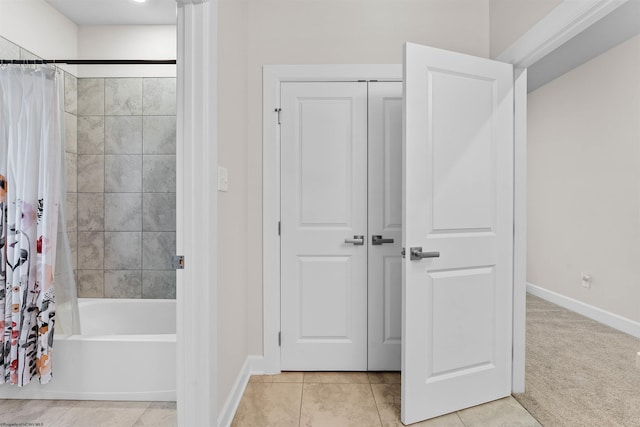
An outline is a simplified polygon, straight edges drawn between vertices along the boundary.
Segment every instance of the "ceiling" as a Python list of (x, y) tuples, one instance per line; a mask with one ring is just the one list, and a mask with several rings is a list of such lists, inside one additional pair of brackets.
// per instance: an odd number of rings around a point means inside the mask
[(176, 25), (176, 0), (148, 0), (144, 3), (138, 3), (131, 0), (46, 0), (49, 4), (78, 25)]

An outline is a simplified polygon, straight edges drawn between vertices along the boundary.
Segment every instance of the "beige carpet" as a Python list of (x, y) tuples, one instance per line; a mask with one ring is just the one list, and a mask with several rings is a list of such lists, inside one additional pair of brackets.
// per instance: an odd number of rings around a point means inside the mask
[(536, 297), (527, 295), (527, 306), (526, 393), (513, 395), (540, 423), (547, 427), (560, 426), (640, 426), (640, 369), (635, 368), (635, 357), (640, 348), (640, 340)]

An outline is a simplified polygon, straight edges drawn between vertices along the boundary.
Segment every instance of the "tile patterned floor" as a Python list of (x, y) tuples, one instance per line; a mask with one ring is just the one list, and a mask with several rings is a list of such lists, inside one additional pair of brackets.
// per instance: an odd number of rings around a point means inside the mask
[[(268, 376), (252, 376), (243, 397), (231, 427), (285, 427), (289, 426), (318, 427), (400, 427), (400, 373), (326, 372), (288, 372), (280, 375)], [(467, 426), (492, 427), (541, 426), (512, 396), (507, 398), (413, 425), (423, 427), (438, 427), (442, 426), (461, 427)]]
[[(282, 427), (293, 426), (316, 427), (400, 427), (400, 377), (399, 373), (327, 372), (288, 372), (278, 375), (252, 376), (247, 387), (231, 427)], [(144, 427), (175, 427), (177, 422), (175, 402), (140, 402), (25, 400), (0, 400), (0, 425), (36, 425), (41, 422), (42, 427)], [(413, 425), (423, 427), (462, 427), (467, 426), (490, 427), (540, 426), (541, 425), (511, 397)]]
[(162, 427), (173, 427), (177, 426), (176, 407), (175, 402), (132, 402), (98, 401), (39, 400), (0, 400), (0, 425), (14, 425), (18, 426), (39, 425), (43, 427), (141, 427), (145, 426)]

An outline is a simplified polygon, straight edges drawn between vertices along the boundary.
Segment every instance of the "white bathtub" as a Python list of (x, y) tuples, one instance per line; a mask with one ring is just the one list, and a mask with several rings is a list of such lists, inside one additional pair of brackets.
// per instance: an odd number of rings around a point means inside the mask
[(79, 303), (81, 335), (66, 336), (56, 333), (53, 348), (53, 378), (49, 384), (40, 385), (35, 377), (28, 386), (20, 388), (16, 386), (0, 385), (0, 398), (35, 399), (113, 400), (162, 401), (176, 401), (176, 337), (175, 332), (176, 310), (175, 300), (109, 299), (80, 299)]

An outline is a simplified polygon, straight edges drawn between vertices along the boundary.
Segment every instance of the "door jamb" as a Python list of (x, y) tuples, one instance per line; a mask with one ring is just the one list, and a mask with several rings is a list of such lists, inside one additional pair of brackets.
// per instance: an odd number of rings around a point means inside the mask
[(526, 212), (527, 168), (526, 140), (527, 130), (527, 68), (559, 47), (577, 34), (595, 23), (628, 0), (585, 0), (578, 2), (571, 0), (564, 0), (510, 46), (495, 58), (500, 61), (514, 64), (514, 192), (514, 285), (513, 304), (514, 310), (512, 384), (512, 393), (523, 393), (525, 389), (526, 266), (527, 224)]
[(276, 374), (281, 372), (279, 337), (280, 328), (280, 238), (279, 234), (280, 208), (280, 131), (277, 110), (281, 107), (280, 98), (280, 85), (284, 82), (321, 82), (371, 80), (386, 81), (402, 81), (402, 66), (397, 64), (389, 65), (276, 65), (263, 67), (263, 300), (264, 356), (261, 366), (254, 366), (254, 370), (270, 374)]

